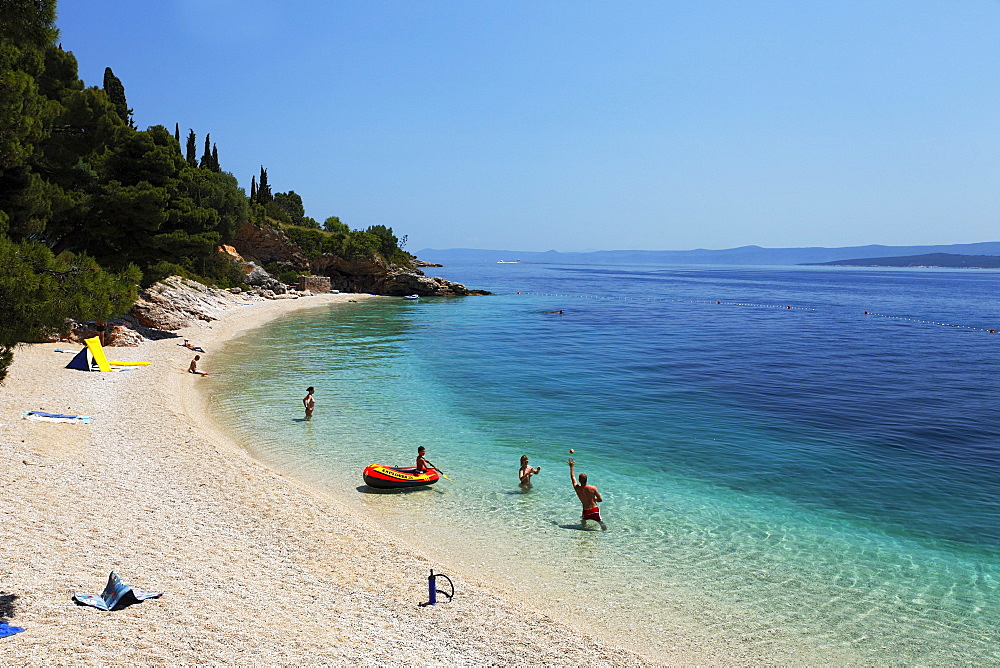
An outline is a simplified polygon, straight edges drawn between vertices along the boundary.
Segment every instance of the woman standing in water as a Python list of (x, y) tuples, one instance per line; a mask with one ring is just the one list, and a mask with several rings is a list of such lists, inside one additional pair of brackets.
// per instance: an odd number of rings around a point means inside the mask
[(530, 486), (531, 484), (530, 480), (532, 476), (540, 473), (541, 467), (534, 468), (529, 465), (529, 459), (527, 455), (522, 455), (520, 461), (521, 466), (519, 471), (520, 485), (524, 487)]
[(302, 400), (304, 406), (306, 419), (311, 419), (315, 406), (315, 401), (314, 394), (315, 388), (311, 386), (307, 388), (307, 395)]

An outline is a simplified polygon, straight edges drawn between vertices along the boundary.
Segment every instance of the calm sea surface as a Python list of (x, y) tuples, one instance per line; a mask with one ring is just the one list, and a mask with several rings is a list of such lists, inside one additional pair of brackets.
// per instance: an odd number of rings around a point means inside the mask
[[(794, 661), (999, 664), (1000, 656), (1000, 336), (1000, 272), (982, 271), (481, 264), (429, 270), (496, 295), (458, 299), (380, 299), (299, 313), (245, 335), (207, 361), (224, 372), (211, 378), (216, 413), (256, 456), (365, 510), (438, 560), (495, 579), (498, 588), (529, 592), (538, 606), (593, 623), (663, 658), (679, 647), (729, 656)], [(418, 444), (453, 481), (403, 494), (371, 494), (362, 484), (361, 471), (368, 463), (410, 464)], [(602, 511), (610, 531), (582, 531), (566, 464), (568, 449), (605, 498)], [(525, 453), (543, 469), (530, 491), (517, 487), (518, 458)], [(309, 384), (317, 387), (316, 417), (303, 422), (300, 400)], [(422, 596), (422, 573), (415, 575), (415, 601)]]

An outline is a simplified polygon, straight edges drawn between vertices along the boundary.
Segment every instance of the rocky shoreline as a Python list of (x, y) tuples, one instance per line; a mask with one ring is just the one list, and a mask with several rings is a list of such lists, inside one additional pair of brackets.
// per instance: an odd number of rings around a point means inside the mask
[[(232, 247), (220, 247), (220, 251), (242, 263), (246, 273), (244, 287), (220, 289), (178, 276), (171, 276), (142, 291), (127, 315), (106, 323), (75, 323), (67, 339), (76, 342), (102, 333), (105, 346), (138, 346), (142, 341), (176, 337), (178, 330), (198, 323), (216, 321), (222, 312), (235, 305), (252, 303), (256, 301), (307, 298), (321, 293), (297, 289), (276, 279), (254, 262), (245, 261)], [(383, 267), (372, 261), (351, 263), (334, 257), (327, 267), (334, 275), (330, 276), (331, 292), (363, 293), (390, 296), (413, 295), (443, 297), (481, 295), (490, 295), (489, 291), (468, 289), (462, 284), (424, 275), (419, 269), (406, 269), (394, 266)]]
[(391, 296), (417, 295), (422, 296), (454, 296), (489, 295), (489, 291), (469, 289), (464, 285), (441, 278), (426, 276), (420, 267), (442, 266), (412, 258), (410, 267), (395, 265), (377, 256), (359, 260), (353, 260), (324, 253), (311, 258), (278, 227), (247, 222), (240, 229), (233, 246), (221, 246), (219, 252), (242, 264), (248, 273), (265, 265), (305, 275), (329, 276), (332, 288), (341, 292), (377, 294)]

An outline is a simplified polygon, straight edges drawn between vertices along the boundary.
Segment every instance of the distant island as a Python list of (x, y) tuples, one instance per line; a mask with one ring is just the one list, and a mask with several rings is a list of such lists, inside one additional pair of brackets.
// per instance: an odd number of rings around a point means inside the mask
[[(453, 249), (423, 249), (416, 253), (421, 259), (437, 263), (494, 263), (511, 258), (519, 258), (521, 263), (580, 264), (604, 265), (608, 264), (725, 265), (752, 265), (789, 266), (811, 264), (830, 264), (864, 262), (872, 266), (938, 266), (997, 267), (997, 264), (980, 264), (985, 261), (994, 262), (1000, 261), (1000, 242), (982, 242), (980, 243), (926, 246), (896, 246), (874, 245), (832, 248), (816, 247), (790, 248), (766, 248), (754, 245), (720, 250), (699, 249), (689, 250), (614, 250), (583, 252), (561, 252), (553, 250), (542, 252), (515, 250)], [(945, 264), (943, 260), (922, 260), (912, 265), (891, 263), (896, 259), (928, 258), (932, 256), (975, 258), (976, 264)]]
[(917, 255), (852, 259), (818, 263), (801, 263), (808, 266), (845, 266), (878, 267), (973, 268), (982, 268), (993, 269), (1000, 268), (1000, 256), (984, 255), (966, 255), (943, 253), (929, 253)]

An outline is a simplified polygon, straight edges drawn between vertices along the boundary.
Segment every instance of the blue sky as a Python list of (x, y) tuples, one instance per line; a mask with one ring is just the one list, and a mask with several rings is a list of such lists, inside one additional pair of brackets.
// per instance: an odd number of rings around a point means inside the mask
[(657, 249), (812, 246), (943, 244), (1000, 240), (1000, 3), (992, 0), (683, 0), (636, 1), (460, 0), (266, 2), (259, 0), (60, 0), (58, 21), (63, 47), (76, 53), (84, 82), (100, 87), (106, 65), (122, 80), (138, 126), (177, 124), (217, 143), (223, 169), (235, 174), (245, 188), (263, 164), (275, 191), (296, 190), (309, 214), (320, 221), (333, 214), (357, 229), (380, 223), (409, 236), (408, 249), (468, 247), (518, 250)]

